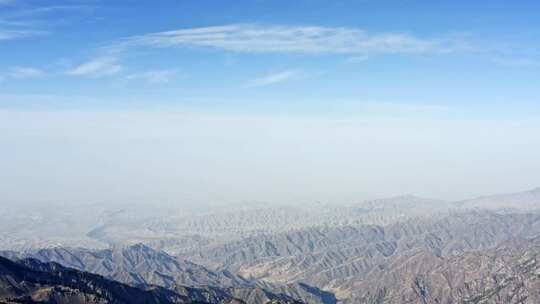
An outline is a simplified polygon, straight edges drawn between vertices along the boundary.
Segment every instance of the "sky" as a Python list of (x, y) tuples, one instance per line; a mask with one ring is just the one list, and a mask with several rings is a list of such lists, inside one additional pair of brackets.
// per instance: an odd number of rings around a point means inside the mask
[(536, 1), (465, 1), (307, 0), (171, 1), (39, 0), (0, 0), (0, 197), (1, 201), (18, 203), (41, 201), (83, 202), (99, 200), (188, 203), (256, 201), (283, 202), (346, 202), (405, 194), (456, 200), (487, 194), (523, 190), (540, 186), (540, 3)]

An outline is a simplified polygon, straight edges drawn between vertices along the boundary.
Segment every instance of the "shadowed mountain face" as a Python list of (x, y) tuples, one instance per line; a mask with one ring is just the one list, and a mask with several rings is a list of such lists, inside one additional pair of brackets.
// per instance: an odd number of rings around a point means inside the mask
[(90, 250), (82, 248), (47, 248), (25, 254), (12, 253), (18, 257), (29, 257), (48, 262), (58, 262), (65, 266), (102, 275), (109, 278), (134, 285), (145, 285), (150, 284), (168, 287), (178, 284), (192, 286), (202, 285), (217, 286), (242, 286), (249, 283), (240, 277), (226, 271), (211, 271), (204, 267), (185, 260), (173, 257), (164, 252), (154, 250), (142, 244), (137, 244), (132, 246), (101, 250)]
[[(59, 304), (78, 303), (83, 304), (106, 303), (141, 303), (148, 304), (156, 303), (164, 304), (189, 303), (195, 304), (246, 303), (230, 295), (232, 290), (225, 290), (210, 287), (198, 288), (179, 286), (169, 289), (146, 286), (134, 287), (107, 279), (101, 276), (64, 267), (56, 263), (44, 263), (34, 259), (26, 259), (16, 262), (0, 257), (0, 303), (55, 303)], [(247, 291), (240, 290), (233, 292), (246, 297), (250, 303), (265, 303), (298, 304), (303, 303), (286, 296), (278, 297), (274, 294), (269, 293), (259, 294), (253, 290)]]
[(45, 262), (56, 262), (64, 266), (102, 275), (107, 278), (134, 286), (145, 286), (152, 285), (161, 286), (183, 294), (190, 293), (182, 286), (197, 286), (201, 288), (212, 290), (224, 297), (237, 298), (249, 303), (264, 303), (274, 300), (288, 301), (301, 300), (307, 300), (311, 303), (332, 303), (331, 295), (310, 286), (297, 284), (289, 284), (284, 286), (273, 284), (260, 284), (246, 280), (227, 271), (211, 271), (204, 267), (169, 255), (152, 249), (142, 244), (138, 244), (128, 247), (116, 248), (109, 250), (91, 250), (79, 248), (57, 248), (43, 249), (33, 252), (20, 253), (16, 252), (3, 252), (2, 255), (15, 259), (31, 258)]
[[(12, 303), (116, 303), (208, 303), (177, 294), (165, 289), (155, 288), (144, 290), (108, 280), (98, 275), (77, 271), (52, 263), (42, 263), (36, 260), (28, 259), (16, 263), (4, 258), (0, 258), (0, 301)], [(204, 298), (201, 291), (201, 298)]]

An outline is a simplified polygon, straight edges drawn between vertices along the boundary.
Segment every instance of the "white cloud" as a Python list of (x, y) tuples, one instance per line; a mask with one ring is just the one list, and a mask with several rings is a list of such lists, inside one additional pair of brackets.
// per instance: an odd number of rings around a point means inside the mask
[(11, 31), (0, 30), (0, 41), (5, 40), (13, 39), (17, 37), (17, 35)]
[(12, 79), (20, 79), (37, 78), (41, 77), (46, 76), (47, 73), (41, 69), (30, 67), (15, 66), (7, 69), (8, 70), (4, 73), (0, 73), (0, 82), (6, 81)]
[[(94, 7), (86, 5), (41, 6), (37, 5), (29, 5), (18, 0), (0, 0), (0, 7), (6, 7), (6, 13), (0, 16), (0, 41), (10, 40), (30, 37), (47, 34), (53, 27), (64, 26), (75, 21), (82, 15), (87, 15), (92, 13)], [(64, 16), (60, 19), (54, 14), (60, 11), (69, 11), (74, 12), (68, 17)], [(19, 3), (24, 5), (18, 5)]]
[(172, 47), (177, 46), (206, 47), (236, 52), (284, 52), (307, 53), (373, 54), (405, 53), (409, 54), (438, 53), (450, 52), (460, 48), (463, 44), (451, 39), (426, 39), (403, 33), (370, 33), (360, 29), (343, 27), (297, 26), (264, 26), (252, 24), (231, 24), (233, 25), (202, 27), (154, 33), (129, 38), (120, 45), (121, 47), (134, 46)]
[(5, 40), (10, 40), (29, 37), (32, 36), (42, 35), (47, 33), (45, 31), (27, 30), (17, 30), (1, 29), (0, 27), (0, 41)]
[(100, 77), (113, 75), (119, 73), (123, 68), (117, 63), (117, 59), (113, 57), (100, 57), (93, 59), (74, 68), (66, 72), (69, 75), (81, 76), (92, 77)]
[(12, 67), (9, 69), (8, 76), (19, 79), (24, 78), (33, 78), (45, 76), (46, 73), (42, 70), (37, 68), (27, 67), (22, 67), (16, 66), (18, 67)]
[(173, 70), (156, 70), (154, 71), (150, 71), (139, 73), (132, 74), (127, 76), (126, 77), (127, 80), (143, 80), (150, 83), (168, 83), (171, 79), (177, 75), (177, 71)]
[(265, 86), (285, 82), (292, 79), (297, 78), (300, 76), (300, 72), (293, 70), (286, 70), (288, 71), (283, 71), (266, 75), (262, 77), (253, 80), (247, 85), (250, 86)]

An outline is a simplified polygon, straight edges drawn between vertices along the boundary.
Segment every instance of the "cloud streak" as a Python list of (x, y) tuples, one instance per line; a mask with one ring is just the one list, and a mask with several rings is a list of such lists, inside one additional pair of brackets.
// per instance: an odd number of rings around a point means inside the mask
[(37, 68), (27, 67), (20, 67), (16, 66), (18, 67), (13, 67), (9, 69), (9, 71), (8, 75), (13, 78), (21, 79), (28, 78), (35, 78), (45, 76), (46, 73), (42, 70)]
[(0, 27), (0, 41), (6, 40), (10, 40), (23, 38), (40, 35), (46, 34), (46, 32), (44, 31), (33, 30), (19, 29), (1, 29)]
[(3, 73), (0, 73), (0, 82), (15, 79), (23, 79), (38, 78), (46, 76), (48, 74), (43, 70), (38, 68), (17, 66), (14, 66), (7, 69), (7, 72)]
[(91, 14), (94, 10), (94, 6), (82, 5), (46, 6), (32, 5), (15, 0), (0, 0), (0, 7), (5, 7), (5, 13), (3, 10), (0, 15), (0, 41), (4, 41), (31, 37), (46, 34), (50, 34), (55, 26), (64, 26), (78, 20), (79, 17)]
[(126, 76), (126, 80), (141, 80), (145, 81), (149, 83), (158, 84), (162, 84), (170, 82), (172, 78), (174, 78), (177, 74), (177, 70), (153, 70), (155, 71), (150, 71), (138, 73), (131, 74)]
[(271, 85), (285, 82), (299, 77), (299, 72), (294, 70), (286, 70), (288, 71), (283, 71), (266, 75), (262, 77), (253, 80), (247, 85), (250, 87), (258, 87)]
[(341, 54), (363, 54), (367, 55), (388, 54), (427, 54), (452, 52), (462, 47), (462, 43), (451, 39), (426, 39), (403, 33), (371, 33), (357, 28), (337, 27), (303, 26), (263, 26), (255, 24), (231, 24), (233, 25), (215, 26), (183, 29), (149, 34), (127, 38), (121, 43), (119, 47), (140, 46), (163, 47), (198, 47), (219, 49), (234, 52), (263, 53), (295, 53), (318, 54), (328, 53)]
[(106, 56), (104, 57), (99, 57), (95, 58), (72, 69), (67, 71), (66, 74), (76, 76), (83, 76), (87, 77), (96, 78), (106, 76), (110, 76), (118, 73), (122, 70), (122, 66), (118, 64), (116, 57), (110, 57)]

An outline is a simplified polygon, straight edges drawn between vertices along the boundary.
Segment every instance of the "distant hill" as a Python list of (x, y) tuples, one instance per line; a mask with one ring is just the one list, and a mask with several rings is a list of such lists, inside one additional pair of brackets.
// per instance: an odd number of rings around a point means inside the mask
[(521, 211), (540, 210), (540, 187), (528, 191), (505, 194), (486, 196), (458, 202), (455, 205), (465, 209), (475, 208), (478, 209), (489, 209), (493, 210), (502, 209), (506, 209), (514, 211)]

